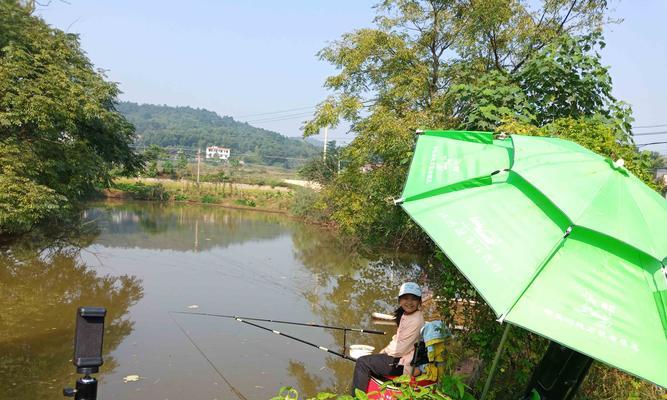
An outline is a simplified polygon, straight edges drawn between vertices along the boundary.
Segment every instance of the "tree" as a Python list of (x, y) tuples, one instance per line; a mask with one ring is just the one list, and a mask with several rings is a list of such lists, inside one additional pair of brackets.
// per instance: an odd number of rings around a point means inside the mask
[(176, 174), (176, 172), (175, 168), (173, 164), (170, 160), (168, 160), (164, 162), (162, 169), (162, 173), (168, 175), (172, 178), (175, 178)]
[(152, 144), (144, 151), (144, 157), (147, 162), (146, 174), (150, 177), (155, 177), (158, 175), (158, 171), (157, 166), (159, 159), (165, 156), (166, 152), (163, 148), (158, 145)]
[(177, 162), (176, 167), (178, 174), (182, 177), (186, 175), (187, 171), (188, 162), (184, 152), (180, 149), (178, 152), (177, 158)]
[[(534, 121), (538, 114), (529, 100), (538, 93), (525, 91), (519, 84), (518, 73), (528, 61), (564, 35), (591, 34), (605, 20), (606, 0), (545, 0), (537, 9), (531, 2), (520, 0), (486, 1), (442, 0), (386, 0), (377, 5), (376, 29), (359, 29), (346, 35), (318, 53), (320, 58), (333, 64), (339, 71), (324, 82), (333, 94), (319, 105), (315, 117), (304, 125), (304, 135), (316, 134), (323, 126), (335, 126), (342, 120), (348, 121), (357, 136), (342, 155), (349, 163), (345, 171), (324, 190), (333, 217), (344, 231), (381, 242), (422, 241), (426, 238), (390, 200), (400, 194), (414, 143), (414, 131), (423, 128), (455, 128), (466, 124), (464, 110), (473, 108), (496, 126), (500, 124), (503, 117), (523, 117), (524, 122)], [(503, 101), (491, 104), (496, 110), (489, 119), (489, 110), (479, 103), (495, 86)], [(460, 89), (460, 85), (471, 85), (481, 90), (467, 93)], [(365, 165), (375, 166), (369, 173)]]
[(319, 157), (314, 158), (306, 162), (299, 170), (299, 175), (308, 180), (326, 184), (330, 183), (337, 175), (339, 171), (341, 159), (340, 156), (340, 149), (336, 145), (336, 141), (331, 141), (327, 143), (327, 154), (326, 159)]
[[(134, 134), (133, 127), (113, 108), (119, 92), (116, 84), (105, 81), (104, 75), (95, 70), (79, 46), (78, 37), (50, 27), (42, 20), (31, 15), (29, 7), (24, 7), (17, 1), (1, 1), (0, 6), (0, 147), (14, 149), (5, 155), (0, 172), (3, 178), (0, 189), (4, 196), (0, 205), (0, 234), (23, 231), (46, 219), (66, 213), (71, 205), (95, 190), (96, 186), (109, 186), (111, 169), (118, 169), (129, 175), (136, 172), (142, 167), (142, 159), (131, 150)], [(20, 169), (8, 167), (22, 163), (27, 167)], [(31, 207), (39, 211), (29, 216)]]

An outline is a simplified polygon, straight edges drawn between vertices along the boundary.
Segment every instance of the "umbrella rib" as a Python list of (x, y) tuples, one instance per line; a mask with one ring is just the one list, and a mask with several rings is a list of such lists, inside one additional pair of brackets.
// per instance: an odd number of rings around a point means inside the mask
[(540, 264), (527, 283), (524, 288), (521, 292), (514, 300), (506, 312), (502, 314), (498, 320), (501, 324), (502, 323), (521, 298), (531, 286), (537, 277), (542, 271), (549, 262), (563, 245), (565, 240), (570, 234), (573, 228), (569, 226), (564, 235), (560, 239), (552, 248), (545, 258)]
[(404, 199), (398, 199), (397, 202), (405, 202), (418, 200), (438, 195), (472, 188), (491, 185), (493, 183), (491, 176), (500, 171), (498, 171), (487, 175), (484, 175), (455, 183), (410, 196)]

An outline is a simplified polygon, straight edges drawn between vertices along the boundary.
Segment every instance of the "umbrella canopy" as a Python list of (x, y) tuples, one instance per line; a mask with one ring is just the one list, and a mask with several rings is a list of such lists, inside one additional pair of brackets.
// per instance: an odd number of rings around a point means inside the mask
[(569, 141), (553, 138), (513, 135), (505, 140), (495, 140), (491, 132), (425, 131), (420, 134), (400, 203), (413, 220), (420, 225), (475, 287), (501, 320), (520, 326), (596, 359), (663, 386), (667, 386), (667, 269), (667, 202), (622, 166)]

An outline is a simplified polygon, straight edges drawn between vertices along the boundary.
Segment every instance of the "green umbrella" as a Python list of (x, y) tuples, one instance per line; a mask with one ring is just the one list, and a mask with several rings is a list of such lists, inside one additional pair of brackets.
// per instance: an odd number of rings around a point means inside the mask
[(662, 386), (667, 385), (667, 202), (622, 166), (569, 141), (553, 138), (514, 135), (502, 140), (494, 140), (492, 133), (455, 131), (426, 131), (420, 133), (403, 194), (399, 202), (412, 219), (422, 227), (480, 293), (501, 321), (522, 327), (596, 359)]

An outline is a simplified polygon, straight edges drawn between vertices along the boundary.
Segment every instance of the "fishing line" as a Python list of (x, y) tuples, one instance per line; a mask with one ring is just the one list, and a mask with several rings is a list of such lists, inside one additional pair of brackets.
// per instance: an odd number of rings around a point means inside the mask
[(217, 373), (220, 377), (237, 396), (240, 399), (245, 400), (249, 400), (226, 379), (221, 372), (212, 362), (194, 341), (182, 326), (178, 322), (173, 316), (172, 312), (168, 312), (171, 318), (178, 327), (209, 364)]

